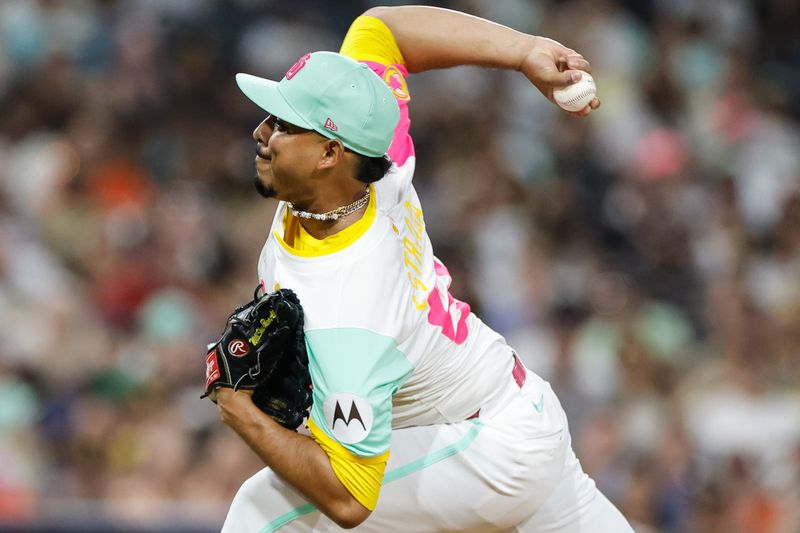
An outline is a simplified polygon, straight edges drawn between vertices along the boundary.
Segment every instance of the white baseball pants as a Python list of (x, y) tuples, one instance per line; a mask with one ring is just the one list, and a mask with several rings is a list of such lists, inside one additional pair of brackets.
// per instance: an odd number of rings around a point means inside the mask
[[(452, 532), (634, 533), (627, 521), (583, 471), (573, 451), (565, 414), (550, 385), (528, 370), (525, 383), (521, 389), (512, 378), (497, 399), (481, 409), (480, 417), (460, 423), (406, 428), (393, 431), (391, 453), (377, 506), (368, 519), (352, 531), (383, 533), (392, 532)], [(320, 532), (344, 531), (266, 467), (246, 481), (235, 496), (222, 529), (223, 533)]]

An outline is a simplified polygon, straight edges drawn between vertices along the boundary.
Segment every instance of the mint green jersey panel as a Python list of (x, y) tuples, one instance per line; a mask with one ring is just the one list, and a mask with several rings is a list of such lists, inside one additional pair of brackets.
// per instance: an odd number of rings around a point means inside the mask
[(313, 387), (313, 402), (311, 417), (319, 428), (354, 454), (364, 457), (376, 456), (386, 452), (390, 448), (392, 425), (392, 396), (412, 373), (413, 366), (398, 348), (395, 339), (361, 328), (331, 328), (306, 332), (310, 371)]

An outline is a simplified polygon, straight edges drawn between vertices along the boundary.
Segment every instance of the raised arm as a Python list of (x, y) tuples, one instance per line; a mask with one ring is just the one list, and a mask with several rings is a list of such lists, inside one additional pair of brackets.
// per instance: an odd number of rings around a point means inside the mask
[[(549, 99), (553, 102), (553, 90), (566, 86), (580, 79), (580, 71), (591, 72), (590, 64), (581, 54), (548, 38), (529, 35), (475, 16), (440, 8), (421, 6), (401, 6), (397, 7), (374, 7), (363, 14), (381, 19), (392, 32), (410, 73), (462, 65), (474, 65), (495, 68), (513, 69), (521, 72)], [(596, 97), (584, 110), (571, 114), (584, 116), (601, 104)]]

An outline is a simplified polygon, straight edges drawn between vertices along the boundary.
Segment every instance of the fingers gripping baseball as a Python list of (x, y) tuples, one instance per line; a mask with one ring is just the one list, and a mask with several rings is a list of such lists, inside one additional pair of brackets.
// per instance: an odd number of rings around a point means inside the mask
[(563, 57), (559, 63), (559, 70), (563, 71), (572, 70), (578, 70), (590, 73), (592, 72), (590, 63), (581, 55), (576, 53), (572, 53), (569, 56)]
[[(558, 104), (554, 94), (556, 91), (565, 89), (574, 84), (580, 83), (585, 77), (583, 73), (591, 74), (591, 64), (580, 54), (551, 39), (536, 36), (533, 46), (523, 60), (520, 66), (520, 71), (551, 101)], [(585, 116), (600, 105), (600, 100), (594, 96), (585, 106), (578, 110), (567, 110), (572, 114), (578, 116)]]

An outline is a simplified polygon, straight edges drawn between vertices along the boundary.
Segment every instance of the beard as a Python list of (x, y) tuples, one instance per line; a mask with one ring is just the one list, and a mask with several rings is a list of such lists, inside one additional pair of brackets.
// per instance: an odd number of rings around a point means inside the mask
[(275, 198), (276, 192), (273, 186), (264, 184), (260, 179), (258, 174), (256, 172), (254, 180), (254, 186), (259, 195), (265, 198)]

